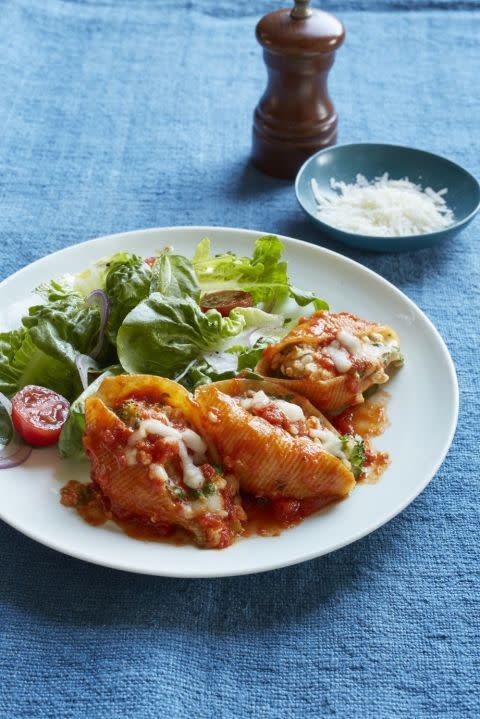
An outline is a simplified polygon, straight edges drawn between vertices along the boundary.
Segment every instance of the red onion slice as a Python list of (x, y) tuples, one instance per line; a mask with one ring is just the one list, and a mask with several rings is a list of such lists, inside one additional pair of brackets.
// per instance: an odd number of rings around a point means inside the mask
[(31, 454), (32, 450), (30, 446), (24, 444), (19, 447), (16, 453), (12, 454), (5, 458), (0, 451), (0, 469), (6, 469), (15, 467), (25, 462)]
[(97, 357), (100, 352), (104, 342), (106, 326), (110, 311), (110, 304), (106, 294), (103, 290), (97, 289), (92, 292), (85, 300), (88, 305), (94, 304), (94, 303), (98, 304), (101, 314), (101, 322), (98, 340), (95, 346), (92, 350), (90, 354), (93, 358)]
[[(0, 470), (14, 467), (23, 463), (31, 455), (32, 448), (24, 443), (12, 425), (12, 436), (7, 445), (0, 444)], [(12, 405), (9, 399), (0, 392), (0, 403), (6, 411), (11, 421), (11, 417)]]

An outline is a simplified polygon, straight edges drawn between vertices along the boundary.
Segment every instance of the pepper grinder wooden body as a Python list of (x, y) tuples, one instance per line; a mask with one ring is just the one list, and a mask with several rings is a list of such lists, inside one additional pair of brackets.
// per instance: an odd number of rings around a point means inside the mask
[(343, 43), (345, 35), (342, 23), (332, 15), (309, 7), (309, 0), (296, 0), (293, 10), (285, 9), (270, 13), (261, 19), (256, 28), (256, 37), (264, 49), (263, 54), (268, 74), (268, 82), (266, 90), (254, 112), (252, 155), (252, 161), (257, 168), (268, 174), (283, 178), (293, 178), (304, 161), (315, 152), (336, 143), (337, 134), (337, 115), (327, 91), (327, 77), (334, 60), (335, 51)]

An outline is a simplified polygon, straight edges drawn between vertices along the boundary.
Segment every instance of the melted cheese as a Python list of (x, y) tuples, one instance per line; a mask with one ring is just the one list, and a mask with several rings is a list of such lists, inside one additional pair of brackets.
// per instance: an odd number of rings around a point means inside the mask
[(138, 429), (131, 435), (128, 442), (131, 446), (135, 445), (149, 434), (157, 435), (163, 438), (169, 438), (177, 440), (182, 440), (182, 434), (180, 431), (161, 421), (156, 419), (147, 419), (140, 422)]
[(361, 340), (351, 333), (345, 330), (340, 330), (337, 334), (337, 340), (353, 357), (365, 360), (374, 363), (378, 361), (383, 356), (391, 353), (399, 347), (394, 337), (390, 337), (385, 344), (384, 338), (379, 333), (372, 335), (372, 339), (377, 341), (373, 344), (370, 342)]
[(156, 463), (150, 465), (149, 472), (152, 478), (165, 482), (169, 481), (168, 475), (163, 465)]
[(339, 436), (327, 428), (323, 427), (316, 429), (311, 429), (309, 432), (310, 437), (319, 441), (325, 451), (341, 459), (345, 459), (345, 453), (342, 446), (342, 442)]
[(228, 516), (228, 512), (224, 508), (223, 498), (218, 492), (205, 497), (203, 497), (190, 503), (192, 514), (196, 515), (205, 513), (206, 512), (211, 512), (221, 517), (225, 517)]
[(340, 373), (346, 373), (352, 368), (352, 364), (346, 351), (336, 339), (331, 344), (324, 347), (323, 352), (329, 356), (334, 363), (336, 370)]
[(125, 456), (126, 462), (128, 466), (132, 466), (136, 464), (136, 458), (137, 452), (136, 448), (127, 448), (125, 451)]
[(185, 485), (193, 489), (201, 489), (205, 480), (203, 473), (194, 463), (188, 452), (187, 448), (183, 442), (179, 441), (178, 444), (179, 454), (183, 467), (183, 480)]
[(305, 419), (304, 413), (302, 409), (299, 405), (282, 400), (278, 399), (272, 401), (283, 413), (286, 417), (289, 422), (297, 422)]
[(268, 397), (264, 391), (260, 390), (251, 397), (240, 398), (240, 403), (246, 410), (253, 409), (260, 410), (272, 404), (272, 400)]
[(240, 403), (246, 410), (254, 409), (259, 410), (271, 405), (275, 405), (285, 416), (289, 422), (297, 422), (306, 418), (301, 407), (293, 403), (288, 402), (284, 400), (269, 397), (264, 391), (260, 390), (251, 397), (248, 397), (240, 399)]
[(354, 335), (346, 330), (342, 329), (337, 334), (337, 340), (351, 355), (355, 356), (359, 356), (362, 351), (362, 343), (359, 338)]
[[(131, 435), (128, 442), (130, 446), (133, 446), (150, 434), (156, 435), (173, 442), (177, 444), (180, 458), (183, 468), (183, 480), (185, 485), (193, 489), (199, 489), (203, 486), (205, 479), (201, 470), (195, 465), (194, 460), (200, 463), (203, 459), (207, 448), (205, 443), (201, 437), (191, 429), (179, 430), (156, 419), (147, 419), (140, 422), (138, 429)], [(194, 454), (193, 458), (188, 454), (188, 449), (192, 450)], [(126, 463), (130, 463), (131, 458), (128, 454)], [(126, 455), (131, 451), (127, 450)], [(161, 465), (152, 465), (156, 467)]]

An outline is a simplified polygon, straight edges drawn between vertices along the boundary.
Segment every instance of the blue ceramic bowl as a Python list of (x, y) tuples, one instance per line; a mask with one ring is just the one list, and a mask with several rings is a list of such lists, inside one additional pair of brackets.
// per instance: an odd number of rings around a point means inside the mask
[[(350, 246), (384, 252), (394, 252), (432, 246), (455, 235), (471, 221), (480, 208), (480, 186), (476, 179), (462, 167), (443, 157), (417, 149), (387, 144), (360, 143), (334, 146), (321, 151), (309, 158), (301, 168), (296, 178), (295, 189), (298, 201), (305, 211), (326, 234)], [(396, 237), (369, 236), (343, 231), (325, 223), (318, 218), (317, 207), (311, 188), (311, 179), (315, 178), (321, 191), (331, 193), (330, 178), (348, 183), (355, 183), (357, 174), (362, 174), (370, 181), (386, 173), (393, 179), (401, 179), (406, 177), (424, 188), (430, 186), (436, 191), (447, 188), (446, 202), (455, 215), (454, 224), (442, 230), (425, 234)]]

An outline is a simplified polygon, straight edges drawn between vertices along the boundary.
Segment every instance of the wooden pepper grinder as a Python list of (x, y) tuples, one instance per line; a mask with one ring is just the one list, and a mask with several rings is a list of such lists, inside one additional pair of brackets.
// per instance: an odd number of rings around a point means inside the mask
[(252, 158), (254, 165), (267, 174), (283, 178), (293, 178), (304, 161), (315, 152), (336, 143), (337, 133), (337, 115), (327, 91), (327, 76), (333, 64), (335, 51), (343, 43), (345, 35), (342, 23), (331, 14), (309, 7), (310, 0), (296, 0), (293, 9), (282, 9), (263, 16), (256, 28), (256, 38), (264, 48), (263, 53), (268, 73), (268, 82), (266, 90), (254, 112)]

